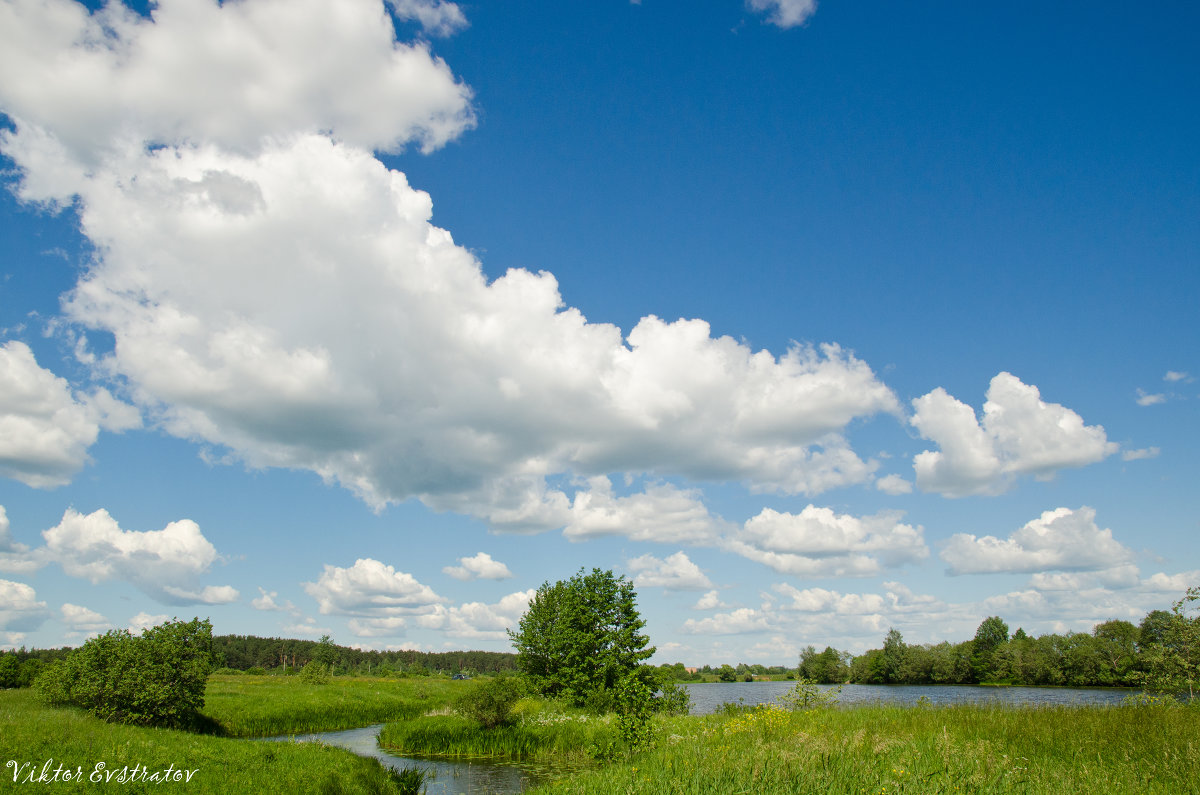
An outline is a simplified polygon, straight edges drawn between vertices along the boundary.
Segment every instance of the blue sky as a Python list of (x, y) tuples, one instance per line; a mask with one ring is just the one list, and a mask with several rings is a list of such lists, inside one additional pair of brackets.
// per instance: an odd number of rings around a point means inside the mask
[(730, 0), (697, 6), (656, 0), (578, 4), (343, 0), (165, 0), (151, 9), (10, 0), (0, 3), (0, 145), (5, 181), (0, 214), (0, 646), (76, 644), (98, 630), (209, 615), (217, 632), (333, 639), (370, 648), (502, 648), (534, 589), (585, 567), (609, 568), (634, 580), (659, 662), (792, 664), (806, 644), (863, 651), (896, 626), (911, 643), (967, 639), (989, 614), (1034, 633), (1072, 631), (1166, 607), (1199, 579), (1197, 482), (1200, 260), (1200, 60), (1190, 39), (1200, 12), (1180, 6), (1136, 10), (1114, 3), (1003, 6)]

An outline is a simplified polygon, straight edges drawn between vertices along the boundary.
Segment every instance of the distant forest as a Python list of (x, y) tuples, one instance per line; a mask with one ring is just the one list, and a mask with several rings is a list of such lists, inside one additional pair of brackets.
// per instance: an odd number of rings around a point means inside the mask
[(821, 653), (812, 645), (801, 651), (798, 675), (823, 683), (896, 684), (964, 684), (987, 683), (1023, 685), (1094, 686), (1139, 686), (1144, 684), (1150, 656), (1160, 651), (1174, 619), (1172, 612), (1156, 610), (1148, 614), (1139, 625), (1123, 620), (1111, 620), (1096, 625), (1090, 633), (1047, 634), (1032, 638), (1019, 627), (1010, 637), (1008, 625), (998, 616), (984, 619), (972, 640), (958, 643), (907, 645), (899, 631), (890, 629), (881, 648), (869, 650), (857, 656), (827, 646)]
[[(516, 654), (505, 652), (473, 651), (427, 652), (411, 650), (397, 651), (362, 650), (326, 642), (320, 658), (329, 661), (331, 672), (336, 674), (409, 675), (494, 673), (515, 669)], [(269, 638), (247, 635), (224, 635), (213, 638), (213, 646), (221, 666), (244, 671), (253, 668), (291, 670), (303, 668), (323, 645), (321, 641)]]

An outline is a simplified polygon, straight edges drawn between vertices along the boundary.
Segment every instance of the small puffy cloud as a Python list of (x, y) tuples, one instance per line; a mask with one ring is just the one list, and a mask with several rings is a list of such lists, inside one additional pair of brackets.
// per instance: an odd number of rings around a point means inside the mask
[(517, 627), (521, 617), (528, 608), (529, 603), (536, 594), (535, 589), (508, 594), (495, 604), (470, 602), (455, 606), (436, 605), (428, 612), (415, 618), (415, 623), (423, 628), (443, 631), (448, 637), (500, 640), (506, 639), (508, 629)]
[(702, 610), (711, 610), (729, 607), (725, 603), (721, 601), (717, 590), (709, 590), (693, 605), (693, 609)]
[(14, 541), (11, 536), (10, 525), (4, 506), (0, 505), (0, 572), (19, 573), (32, 571), (40, 567), (41, 563), (31, 554), (28, 546)]
[(896, 474), (890, 474), (878, 479), (875, 485), (878, 490), (890, 495), (895, 496), (911, 493), (914, 490), (911, 482)]
[(1016, 477), (1028, 475), (1048, 480), (1058, 469), (1083, 466), (1102, 460), (1117, 450), (1119, 445), (1107, 441), (1103, 426), (1086, 426), (1078, 414), (1062, 405), (1042, 402), (1038, 389), (1003, 371), (991, 380), (981, 422), (973, 409), (939, 388), (913, 401), (915, 412), (910, 421), (923, 437), (938, 444), (940, 451), (927, 450), (914, 457), (917, 487), (951, 497), (998, 494), (1008, 489)]
[(1179, 371), (1168, 371), (1163, 378), (1164, 381), (1169, 383), (1190, 382), (1193, 380), (1187, 372)]
[(1005, 539), (961, 533), (953, 535), (945, 544), (940, 553), (943, 560), (949, 564), (948, 573), (954, 575), (974, 573), (1072, 571), (1101, 571), (1125, 565), (1133, 559), (1133, 552), (1112, 538), (1112, 530), (1099, 528), (1095, 522), (1095, 510), (1085, 506), (1075, 510), (1060, 508), (1044, 512)]
[(23, 583), (0, 579), (0, 630), (19, 633), (37, 630), (50, 615), (45, 602), (37, 600), (36, 593), (33, 587)]
[(681, 489), (666, 483), (650, 485), (643, 492), (624, 497), (614, 497), (611, 481), (605, 476), (590, 479), (588, 489), (577, 491), (572, 505), (570, 522), (562, 532), (570, 540), (581, 540), (598, 536), (621, 535), (637, 541), (698, 544), (712, 543), (723, 524), (712, 516), (701, 500), (697, 490)]
[(1149, 393), (1138, 387), (1136, 402), (1139, 406), (1145, 407), (1165, 403), (1168, 397), (1162, 393)]
[(348, 623), (350, 630), (358, 637), (366, 638), (371, 637), (402, 637), (406, 634), (407, 619), (401, 616), (377, 618), (352, 618)]
[(60, 609), (62, 620), (70, 629), (73, 633), (90, 635), (104, 631), (112, 626), (108, 619), (101, 614), (88, 608), (70, 603), (64, 603)]
[(1161, 572), (1155, 574), (1146, 579), (1142, 584), (1146, 589), (1159, 592), (1173, 593), (1181, 595), (1189, 588), (1200, 584), (1200, 570), (1192, 570), (1171, 575)]
[(398, 571), (393, 567), (371, 558), (359, 559), (348, 569), (327, 565), (316, 582), (304, 583), (304, 590), (317, 601), (320, 614), (335, 614), (366, 617), (383, 617), (428, 611), (434, 605), (444, 601), (433, 590), (417, 581), (411, 574)]
[(187, 519), (171, 522), (162, 530), (141, 532), (123, 530), (107, 511), (101, 509), (85, 516), (69, 508), (58, 525), (43, 532), (45, 546), (32, 552), (43, 562), (58, 562), (68, 575), (87, 579), (94, 583), (118, 580), (129, 582), (162, 603), (175, 605), (228, 603), (237, 600), (238, 592), (230, 586), (199, 586), (196, 581), (218, 560), (217, 551), (205, 537), (196, 523)]
[(720, 613), (701, 619), (686, 619), (680, 631), (689, 634), (712, 635), (746, 634), (770, 630), (768, 619), (763, 612), (750, 608), (740, 608), (727, 613)]
[(637, 587), (651, 588), (660, 587), (671, 590), (700, 590), (712, 587), (712, 583), (700, 569), (683, 551), (672, 554), (664, 560), (649, 554), (632, 559), (628, 563), (628, 568), (634, 577), (634, 583)]
[(152, 614), (142, 611), (131, 618), (128, 629), (131, 634), (140, 635), (143, 631), (160, 625), (170, 620), (170, 616), (163, 614)]
[(1126, 564), (1096, 571), (1080, 572), (1075, 571), (1035, 572), (1030, 579), (1030, 584), (1033, 588), (1043, 592), (1050, 591), (1063, 591), (1082, 592), (1098, 588), (1113, 589), (1125, 589), (1137, 587), (1141, 584), (1139, 569), (1134, 565)]
[(112, 397), (105, 389), (99, 389), (90, 395), (74, 395), (67, 381), (40, 367), (29, 347), (20, 341), (10, 341), (0, 348), (0, 476), (13, 478), (33, 487), (45, 488), (67, 484), (88, 460), (87, 450), (96, 440), (101, 428), (117, 431), (137, 426), (141, 422), (136, 410)]
[(260, 596), (251, 600), (251, 606), (257, 610), (266, 611), (280, 611), (288, 608), (278, 604), (275, 600), (279, 593), (275, 591), (267, 592), (264, 588), (258, 587)]
[(281, 630), (288, 635), (300, 635), (312, 637), (318, 637), (331, 633), (331, 629), (317, 624), (316, 619), (309, 617), (304, 617), (300, 621), (289, 624), (281, 625)]
[(1129, 461), (1149, 459), (1155, 458), (1159, 456), (1161, 451), (1158, 446), (1153, 446), (1147, 448), (1124, 450), (1121, 456), (1123, 461)]
[(488, 553), (480, 552), (474, 556), (459, 558), (459, 566), (445, 566), (442, 571), (453, 578), (461, 580), (482, 579), (502, 580), (513, 576), (506, 565), (493, 559)]
[(442, 0), (387, 0), (397, 18), (414, 20), (420, 23), (424, 30), (435, 36), (447, 36), (467, 26), (467, 19), (461, 10), (455, 3)]
[(791, 600), (780, 605), (781, 609), (812, 613), (831, 613), (839, 615), (859, 615), (877, 613), (884, 609), (887, 603), (880, 594), (846, 594), (820, 588), (798, 589), (788, 584), (775, 584), (772, 590)]
[(806, 576), (869, 576), (879, 573), (884, 566), (895, 566), (924, 559), (928, 554), (921, 528), (900, 522), (898, 513), (886, 512), (866, 517), (843, 514), (809, 504), (797, 515), (766, 508), (746, 522), (741, 530), (725, 538), (722, 544), (725, 548), (784, 573)]
[(798, 26), (803, 24), (817, 11), (817, 0), (747, 0), (747, 6), (753, 11), (767, 14), (767, 18), (770, 23), (784, 29)]

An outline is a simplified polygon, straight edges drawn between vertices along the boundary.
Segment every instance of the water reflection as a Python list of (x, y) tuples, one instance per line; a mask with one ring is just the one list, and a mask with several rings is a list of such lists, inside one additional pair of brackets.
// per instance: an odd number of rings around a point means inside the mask
[[(997, 704), (1015, 706), (1118, 706), (1134, 690), (1105, 688), (1055, 688), (1012, 686), (946, 685), (845, 685), (838, 697), (838, 705), (846, 706), (879, 703), (892, 703), (912, 706), (923, 698), (933, 705), (976, 704)], [(692, 699), (692, 714), (709, 714), (718, 710), (722, 704), (740, 702), (749, 705), (774, 702), (796, 685), (793, 681), (775, 682), (685, 683)], [(833, 689), (833, 685), (818, 685), (821, 690)]]
[(522, 767), (491, 762), (460, 761), (424, 759), (397, 756), (379, 748), (378, 737), (384, 723), (371, 726), (341, 731), (266, 738), (270, 741), (319, 742), (346, 749), (358, 755), (376, 759), (386, 766), (396, 770), (416, 767), (432, 775), (427, 781), (426, 791), (427, 795), (508, 795), (521, 792), (542, 782), (544, 777)]

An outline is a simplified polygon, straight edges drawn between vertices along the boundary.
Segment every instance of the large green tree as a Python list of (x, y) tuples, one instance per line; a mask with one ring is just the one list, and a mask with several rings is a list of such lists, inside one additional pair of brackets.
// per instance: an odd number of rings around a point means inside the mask
[(588, 574), (582, 569), (569, 580), (544, 583), (533, 598), (516, 631), (508, 632), (517, 653), (517, 666), (537, 690), (548, 695), (559, 696), (581, 705), (614, 692), (621, 681), (636, 674), (642, 662), (656, 651), (648, 646), (649, 638), (640, 632), (645, 625), (636, 608), (636, 595), (631, 582), (608, 571), (594, 569)]

